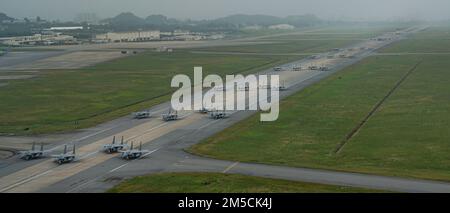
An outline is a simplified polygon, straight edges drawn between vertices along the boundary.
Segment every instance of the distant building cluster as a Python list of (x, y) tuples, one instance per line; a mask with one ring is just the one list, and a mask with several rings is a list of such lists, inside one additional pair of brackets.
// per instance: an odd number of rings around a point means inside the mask
[(64, 35), (61, 33), (50, 33), (48, 34), (36, 34), (29, 36), (22, 36), (12, 37), (2, 40), (2, 43), (9, 46), (19, 46), (40, 45), (61, 45), (78, 44), (77, 39), (72, 36), (68, 35)]
[(193, 32), (180, 30), (176, 30), (172, 32), (148, 31), (143, 31), (121, 32), (112, 32), (101, 34), (96, 35), (94, 41), (95, 43), (116, 42), (131, 42), (154, 41), (196, 41), (209, 39), (212, 40), (221, 39), (225, 37), (223, 34), (217, 33), (203, 33)]
[(78, 30), (83, 30), (84, 27), (82, 26), (72, 26), (68, 27), (52, 27), (46, 30), (53, 31), (63, 31)]
[(222, 34), (218, 33), (207, 33), (193, 32), (181, 30), (176, 30), (172, 32), (162, 32), (161, 35), (161, 40), (166, 41), (192, 41), (209, 40), (213, 40), (220, 39), (226, 37)]
[(160, 31), (136, 31), (134, 32), (111, 32), (103, 34), (100, 34), (96, 35), (96, 41), (99, 42), (138, 42), (143, 41), (160, 40)]
[[(94, 39), (87, 41), (94, 43), (107, 43), (130, 42), (160, 41), (188, 41), (211, 40), (223, 39), (226, 35), (219, 33), (202, 33), (176, 30), (172, 32), (161, 32), (156, 30), (154, 31), (142, 31), (120, 32), (111, 32), (95, 35)], [(53, 27), (43, 30), (42, 33), (28, 36), (22, 36), (3, 38), (0, 41), (2, 43), (9, 46), (23, 46), (46, 45), (68, 45), (81, 43), (76, 38), (65, 31), (70, 31), (83, 30), (83, 27), (75, 26), (69, 27)]]
[[(108, 43), (131, 42), (163, 41), (189, 41), (212, 40), (222, 39), (226, 35), (222, 32), (210, 32), (206, 33), (202, 32), (192, 32), (184, 30), (176, 30), (169, 32), (160, 32), (159, 30), (141, 31), (115, 32), (111, 32), (96, 34), (95, 33), (89, 34), (90, 27), (88, 25), (86, 32), (83, 26), (56, 26), (43, 29), (33, 35), (10, 37), (4, 37), (0, 38), (0, 43), (9, 46), (27, 46), (50, 45), (67, 45), (85, 43)], [(84, 35), (84, 37), (77, 37), (80, 35)], [(163, 50), (169, 52), (172, 50)]]
[(162, 32), (161, 35), (161, 40), (170, 41), (191, 41), (208, 40), (212, 40), (221, 39), (225, 37), (224, 34), (218, 33), (207, 33), (193, 32), (180, 30), (176, 30), (172, 32)]
[(205, 35), (200, 34), (198, 33), (194, 33), (187, 31), (180, 30), (176, 30), (172, 32), (166, 32), (162, 34), (164, 35), (162, 39), (163, 40), (169, 40), (167, 41), (174, 40), (195, 41), (207, 39), (206, 38)]

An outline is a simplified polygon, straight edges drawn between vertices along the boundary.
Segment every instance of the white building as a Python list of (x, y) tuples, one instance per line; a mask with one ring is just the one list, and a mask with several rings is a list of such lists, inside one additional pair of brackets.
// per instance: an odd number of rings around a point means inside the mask
[(138, 31), (136, 32), (108, 32), (110, 33), (96, 35), (96, 39), (99, 40), (105, 40), (111, 42), (135, 42), (142, 41), (159, 40), (160, 38), (160, 31)]

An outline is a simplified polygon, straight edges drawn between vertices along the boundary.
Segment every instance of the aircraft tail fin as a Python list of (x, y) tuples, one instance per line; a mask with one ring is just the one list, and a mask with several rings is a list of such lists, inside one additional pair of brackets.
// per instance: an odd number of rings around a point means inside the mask
[(67, 152), (67, 145), (65, 145), (64, 148), (64, 152), (62, 153), (66, 154)]
[(130, 150), (133, 150), (133, 145), (134, 145), (132, 141), (131, 144)]
[(141, 151), (142, 149), (142, 142), (140, 142), (139, 150)]
[(123, 146), (124, 142), (124, 136), (122, 136), (121, 139), (121, 143)]
[(76, 150), (75, 152), (76, 147), (74, 143), (73, 148), (73, 153), (75, 156)]
[(45, 144), (41, 143), (40, 151), (42, 151), (40, 152), (44, 151), (44, 145)]
[(114, 135), (113, 138), (112, 144), (115, 144), (115, 141), (116, 137)]
[(32, 151), (36, 150), (35, 149), (35, 142), (33, 142), (32, 147)]

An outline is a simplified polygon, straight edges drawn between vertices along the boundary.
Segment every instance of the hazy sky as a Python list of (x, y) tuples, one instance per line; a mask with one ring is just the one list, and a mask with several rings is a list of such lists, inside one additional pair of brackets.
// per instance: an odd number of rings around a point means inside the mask
[(238, 13), (251, 14), (263, 14), (279, 16), (296, 15), (311, 13), (325, 19), (359, 19), (366, 20), (370, 19), (383, 20), (397, 18), (403, 18), (418, 17), (422, 19), (450, 19), (450, 0), (0, 0), (0, 11), (17, 18), (40, 16), (47, 19), (71, 20), (80, 12), (94, 12), (102, 18), (113, 16), (121, 12), (132, 12), (140, 16), (145, 17), (150, 14), (162, 14), (171, 17), (183, 19), (189, 18), (196, 19), (209, 19)]

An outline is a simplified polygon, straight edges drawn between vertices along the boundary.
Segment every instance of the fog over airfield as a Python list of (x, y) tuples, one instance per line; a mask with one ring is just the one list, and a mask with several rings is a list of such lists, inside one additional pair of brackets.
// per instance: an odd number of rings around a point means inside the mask
[(55, 20), (72, 20), (78, 13), (92, 12), (103, 18), (114, 16), (121, 12), (132, 12), (141, 17), (145, 17), (151, 14), (160, 14), (179, 19), (210, 19), (235, 14), (262, 14), (278, 16), (314, 14), (324, 19), (357, 20), (382, 20), (405, 19), (444, 20), (450, 19), (450, 0), (445, 0), (0, 0), (0, 11), (17, 18), (41, 16), (46, 19)]

